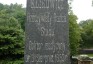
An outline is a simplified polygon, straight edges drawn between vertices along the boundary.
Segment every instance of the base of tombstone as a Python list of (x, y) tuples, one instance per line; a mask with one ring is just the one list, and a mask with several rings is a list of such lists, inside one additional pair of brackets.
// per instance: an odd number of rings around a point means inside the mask
[(78, 64), (90, 64), (91, 62), (91, 60), (78, 60)]

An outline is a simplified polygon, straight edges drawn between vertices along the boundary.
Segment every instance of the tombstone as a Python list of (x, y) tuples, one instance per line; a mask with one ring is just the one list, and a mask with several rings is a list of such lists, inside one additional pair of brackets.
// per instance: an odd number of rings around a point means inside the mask
[(25, 29), (26, 31), (25, 36), (26, 34), (25, 52), (24, 58), (25, 60), (25, 62), (23, 63), (28, 64), (70, 64), (69, 55), (70, 54), (69, 51), (69, 34), (67, 15), (68, 17), (68, 12), (67, 8), (68, 8), (67, 0), (27, 0), (27, 21), (25, 25), (26, 25)]

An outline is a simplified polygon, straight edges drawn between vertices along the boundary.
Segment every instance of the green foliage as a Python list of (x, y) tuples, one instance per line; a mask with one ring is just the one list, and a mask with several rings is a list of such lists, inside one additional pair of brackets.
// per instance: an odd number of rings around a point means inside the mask
[(82, 41), (81, 44), (82, 42), (81, 46), (82, 48), (86, 48), (93, 47), (92, 44), (93, 46), (93, 20), (87, 20), (85, 21), (81, 21), (79, 25), (80, 25), (82, 31), (81, 35), (82, 39)]
[(8, 58), (4, 60), (1, 60), (0, 64), (24, 64), (23, 59), (13, 60), (9, 60), (9, 58)]
[(80, 43), (79, 43), (81, 39), (81, 35), (80, 37), (81, 34), (80, 33), (79, 24), (78, 26), (76, 19), (77, 21), (77, 17), (72, 13), (70, 13), (69, 16), (69, 37), (70, 47), (71, 55), (74, 55), (78, 53)]
[(3, 4), (0, 3), (0, 9), (1, 11), (4, 7)]
[(20, 23), (23, 30), (25, 29), (25, 25), (26, 17), (26, 12), (25, 8), (22, 8), (22, 5), (15, 4), (11, 4), (9, 9), (8, 10), (12, 11), (11, 15), (13, 15), (19, 22)]
[[(26, 19), (26, 9), (21, 7), (23, 6), (21, 5), (20, 5), (16, 3), (17, 4), (6, 5), (0, 4), (0, 11), (2, 11), (2, 14), (5, 10), (7, 14), (8, 13), (7, 15), (11, 17), (12, 16), (17, 19), (19, 23), (20, 23), (23, 30), (25, 29), (25, 24), (24, 26)], [(5, 16), (6, 18), (6, 15)]]
[[(18, 20), (16, 16), (18, 15), (15, 10), (15, 12), (14, 13), (13, 9), (9, 9), (7, 8), (11, 8), (11, 4), (10, 6), (6, 5), (3, 5), (3, 9), (1, 10), (0, 8), (0, 62), (3, 64), (19, 64), (15, 62), (19, 61), (17, 60), (23, 57), (24, 55), (24, 32), (22, 28), (21, 27), (20, 21)], [(9, 61), (4, 61), (6, 60), (11, 60)], [(18, 4), (17, 6), (19, 6)], [(16, 10), (16, 7), (15, 8)]]

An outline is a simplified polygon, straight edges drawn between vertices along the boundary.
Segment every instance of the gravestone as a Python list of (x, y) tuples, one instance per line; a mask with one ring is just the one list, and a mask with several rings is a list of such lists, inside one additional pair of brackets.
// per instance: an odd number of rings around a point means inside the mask
[(69, 55), (69, 34), (67, 15), (68, 17), (68, 12), (67, 8), (68, 8), (67, 0), (27, 0), (27, 21), (25, 25), (26, 25), (25, 29), (26, 31), (26, 35), (25, 52), (24, 58), (25, 60), (25, 64), (70, 64)]

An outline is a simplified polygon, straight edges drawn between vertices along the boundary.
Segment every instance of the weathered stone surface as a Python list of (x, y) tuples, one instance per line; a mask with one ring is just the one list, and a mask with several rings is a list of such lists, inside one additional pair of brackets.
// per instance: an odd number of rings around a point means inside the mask
[(67, 0), (27, 0), (27, 14), (26, 31), (26, 35), (25, 52), (25, 64), (70, 64), (69, 57), (69, 46), (68, 41), (69, 43), (68, 34), (69, 36), (68, 30), (69, 32), (68, 28), (67, 13), (68, 13), (67, 9), (68, 5), (67, 4)]

